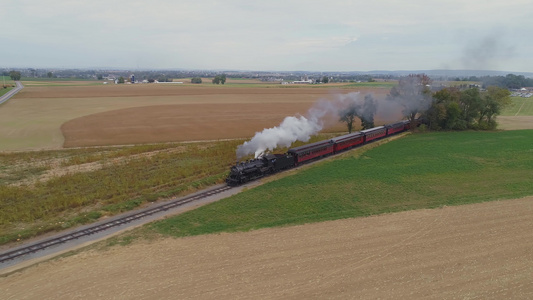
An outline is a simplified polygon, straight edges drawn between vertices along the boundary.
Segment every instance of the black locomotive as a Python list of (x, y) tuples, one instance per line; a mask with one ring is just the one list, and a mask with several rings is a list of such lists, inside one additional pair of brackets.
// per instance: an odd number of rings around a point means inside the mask
[(295, 163), (293, 155), (283, 154), (268, 154), (258, 158), (243, 162), (237, 164), (231, 168), (230, 173), (226, 181), (230, 185), (237, 185), (283, 170), (294, 167)]
[(401, 121), (396, 123), (390, 124), (352, 133), (334, 138), (289, 149), (287, 153), (283, 154), (267, 154), (258, 158), (238, 163), (230, 169), (230, 173), (226, 181), (228, 185), (239, 185), (265, 176), (274, 173), (291, 168), (314, 159), (331, 155), (349, 149), (368, 143), (372, 141), (396, 134), (410, 129), (411, 125), (409, 121)]

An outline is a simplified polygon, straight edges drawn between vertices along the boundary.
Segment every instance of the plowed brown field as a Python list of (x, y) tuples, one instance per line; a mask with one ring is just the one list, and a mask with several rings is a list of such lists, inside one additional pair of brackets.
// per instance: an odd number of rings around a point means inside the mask
[(3, 299), (285, 299), (533, 299), (533, 197), (521, 199), (428, 210), (411, 211), (386, 215), (240, 233), (212, 235), (175, 239), (168, 238), (151, 244), (141, 242), (125, 247), (115, 247), (105, 252), (91, 251), (37, 265), (0, 279)]
[(286, 113), (295, 114), (299, 112), (304, 113), (310, 108), (310, 103), (276, 103), (273, 110), (274, 103), (243, 103), (239, 104), (231, 103), (214, 103), (210, 104), (189, 104), (152, 106), (117, 110), (86, 116), (69, 121), (62, 125), (61, 129), (65, 137), (64, 147), (144, 143), (180, 141), (207, 140), (238, 138), (253, 136), (256, 131), (279, 124), (284, 119)]
[[(282, 87), (278, 85), (259, 85), (253, 88), (229, 86), (163, 84), (76, 86), (47, 86), (39, 81), (39, 85), (28, 85), (11, 100), (3, 104), (0, 110), (0, 150), (55, 149), (66, 147), (126, 144), (232, 138), (240, 137), (245, 138), (250, 137), (257, 131), (278, 125), (285, 116), (305, 113), (320, 98), (331, 99), (337, 94), (344, 94), (357, 91), (364, 95), (370, 92), (379, 97), (387, 94), (389, 90), (385, 88), (371, 88), (341, 89), (337, 86), (328, 84), (328, 88), (294, 87)], [(500, 117), (503, 129), (533, 128), (532, 117)], [(345, 130), (342, 124), (332, 120), (333, 127), (327, 131), (335, 132)]]
[[(365, 88), (353, 89), (324, 88), (265, 86), (251, 88), (207, 85), (199, 86), (168, 84), (146, 84), (140, 85), (62, 86), (27, 86), (14, 98), (1, 106), (0, 113), (0, 150), (50, 149), (77, 146), (112, 145), (122, 144), (247, 137), (266, 127), (276, 126), (286, 115), (303, 114), (320, 98), (331, 98), (335, 95), (358, 91), (363, 95), (370, 92), (379, 95), (388, 94), (388, 89), (379, 88), (371, 89)], [(248, 125), (242, 121), (254, 120)]]
[[(333, 96), (335, 92), (331, 90), (314, 88), (218, 88), (208, 87), (204, 88), (186, 87), (165, 87), (157, 89), (139, 89), (140, 94), (168, 95), (175, 92), (175, 105), (158, 105), (123, 109), (94, 114), (71, 120), (62, 125), (61, 129), (65, 138), (64, 147), (112, 145), (163, 142), (225, 139), (251, 137), (258, 131), (278, 125), (284, 117), (299, 114), (304, 115), (319, 99)], [(344, 126), (335, 120), (331, 120), (329, 131), (345, 131)]]

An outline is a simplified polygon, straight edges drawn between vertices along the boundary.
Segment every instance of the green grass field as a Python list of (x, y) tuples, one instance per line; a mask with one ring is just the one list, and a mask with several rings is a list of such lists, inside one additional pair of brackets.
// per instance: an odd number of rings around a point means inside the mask
[(15, 80), (14, 82), (10, 77), (11, 76), (0, 76), (0, 84), (4, 84), (5, 81), (5, 84), (15, 84)]
[(12, 87), (8, 87), (10, 88), (0, 88), (0, 96), (4, 95), (5, 94), (14, 88)]
[(15, 82), (8, 76), (0, 76), (0, 96), (4, 95), (5, 94), (10, 91), (14, 87), (4, 88), (3, 89), (4, 83), (7, 85), (15, 85)]
[(512, 97), (512, 103), (502, 111), (502, 116), (533, 116), (533, 97), (529, 98), (516, 97)]
[(342, 158), (319, 163), (293, 175), (260, 186), (237, 195), (166, 220), (152, 224), (149, 228), (160, 233), (175, 236), (183, 236), (222, 232), (244, 231), (267, 227), (298, 224), (364, 216), (423, 208), (431, 208), (521, 197), (533, 194), (533, 159), (532, 150), (533, 130), (500, 132), (459, 132), (416, 134), (384, 144), (366, 152), (360, 149), (345, 153)]

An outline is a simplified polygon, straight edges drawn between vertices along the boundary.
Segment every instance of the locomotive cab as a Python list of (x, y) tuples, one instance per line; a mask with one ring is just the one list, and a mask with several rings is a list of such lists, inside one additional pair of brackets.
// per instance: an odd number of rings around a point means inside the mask
[(294, 159), (291, 155), (275, 154), (267, 154), (256, 159), (238, 163), (230, 169), (230, 173), (226, 180), (228, 185), (237, 185), (280, 171), (294, 166)]

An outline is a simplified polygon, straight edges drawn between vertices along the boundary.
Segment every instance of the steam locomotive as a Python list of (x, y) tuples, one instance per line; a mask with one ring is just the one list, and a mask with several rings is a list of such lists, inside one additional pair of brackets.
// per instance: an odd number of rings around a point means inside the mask
[(411, 122), (406, 120), (395, 123), (364, 130), (301, 146), (289, 149), (286, 154), (267, 154), (251, 160), (239, 163), (231, 167), (230, 173), (226, 180), (228, 185), (238, 185), (287, 169), (291, 168), (310, 161), (334, 154), (392, 135), (409, 130), (411, 127)]

